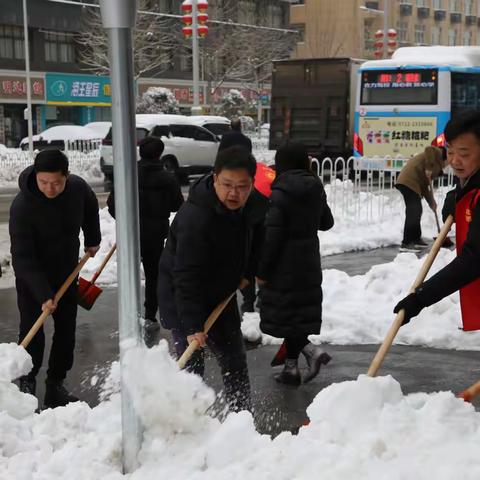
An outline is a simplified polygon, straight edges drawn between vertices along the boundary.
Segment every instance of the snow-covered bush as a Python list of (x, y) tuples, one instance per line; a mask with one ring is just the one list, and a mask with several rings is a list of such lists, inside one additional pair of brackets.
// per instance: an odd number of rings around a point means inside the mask
[(235, 89), (232, 89), (222, 97), (220, 101), (220, 115), (223, 115), (229, 118), (236, 116), (241, 116), (248, 107), (248, 102), (239, 90)]
[(137, 113), (146, 113), (153, 114), (157, 113), (172, 114), (179, 114), (179, 104), (171, 90), (163, 87), (150, 87), (143, 94), (137, 103)]

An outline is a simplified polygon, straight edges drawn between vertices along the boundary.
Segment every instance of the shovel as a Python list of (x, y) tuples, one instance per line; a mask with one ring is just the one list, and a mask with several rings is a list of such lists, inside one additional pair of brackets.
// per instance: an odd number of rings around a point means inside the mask
[(87, 310), (91, 310), (95, 302), (98, 297), (102, 292), (101, 288), (95, 285), (95, 282), (98, 278), (116, 249), (116, 244), (114, 244), (102, 262), (99, 268), (95, 273), (90, 281), (88, 281), (81, 277), (79, 277), (78, 282), (78, 297), (77, 301), (80, 306)]
[[(449, 215), (439, 233), (439, 235), (435, 241), (418, 274), (411, 288), (409, 293), (413, 293), (423, 282), (435, 259), (453, 223), (453, 217)], [(374, 377), (381, 365), (388, 351), (392, 344), (394, 339), (404, 320), (405, 310), (401, 309), (397, 314), (383, 342), (372, 361), (368, 370), (367, 375)]]
[[(66, 291), (76, 278), (78, 274), (90, 257), (90, 253), (87, 251), (80, 261), (75, 269), (65, 281), (57, 292), (54, 297), (54, 303), (58, 304), (59, 301), (62, 297)], [(38, 331), (43, 325), (47, 317), (50, 315), (51, 311), (49, 310), (44, 310), (33, 325), (28, 333), (20, 344), (22, 347), (26, 348), (29, 344), (32, 339)]]
[[(208, 333), (208, 332), (228, 304), (235, 295), (237, 291), (235, 291), (232, 293), (216, 306), (207, 319), (204, 325), (203, 333)], [(180, 369), (183, 369), (190, 358), (199, 346), (198, 342), (195, 340), (190, 343), (190, 344), (181, 356), (177, 361), (177, 364)], [(248, 281), (243, 278), (238, 288), (240, 290), (244, 288), (248, 285)]]
[(474, 398), (480, 394), (480, 381), (479, 381), (474, 384), (465, 390), (458, 394), (458, 398), (462, 398), (467, 402), (471, 402)]

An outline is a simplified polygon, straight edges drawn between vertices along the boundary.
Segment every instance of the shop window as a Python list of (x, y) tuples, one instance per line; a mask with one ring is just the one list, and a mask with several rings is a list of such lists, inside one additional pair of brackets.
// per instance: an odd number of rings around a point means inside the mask
[(45, 59), (47, 62), (66, 63), (75, 63), (75, 47), (73, 35), (59, 32), (44, 32), (45, 38)]
[(24, 33), (22, 27), (12, 26), (0, 25), (0, 58), (19, 59), (25, 59), (24, 42)]

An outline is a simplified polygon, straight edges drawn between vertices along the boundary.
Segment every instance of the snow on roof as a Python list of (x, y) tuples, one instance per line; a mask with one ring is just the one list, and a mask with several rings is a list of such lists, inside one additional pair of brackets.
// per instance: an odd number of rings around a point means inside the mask
[[(46, 141), (63, 140), (93, 140), (102, 138), (97, 132), (83, 126), (71, 125), (61, 125), (57, 126), (51, 127), (32, 137), (34, 141), (38, 141), (42, 140)], [(19, 143), (22, 144), (28, 141), (28, 137), (26, 137)]]
[(189, 117), (183, 115), (167, 114), (136, 114), (136, 126), (142, 128), (150, 129), (157, 125), (180, 124), (192, 124), (191, 120), (189, 120)]
[(217, 123), (226, 124), (230, 125), (230, 120), (227, 118), (222, 116), (208, 115), (194, 115), (189, 117), (196, 125), (200, 125), (201, 126), (205, 124), (212, 123)]
[(107, 134), (112, 125), (111, 122), (104, 121), (102, 122), (91, 122), (85, 125), (83, 126), (95, 132), (100, 138), (104, 138)]
[(377, 60), (366, 61), (361, 67), (361, 70), (373, 67), (390, 67), (410, 65), (416, 65), (455, 66), (465, 67), (480, 66), (480, 47), (462, 46), (419, 46), (417, 47), (403, 47), (396, 50), (391, 59)]

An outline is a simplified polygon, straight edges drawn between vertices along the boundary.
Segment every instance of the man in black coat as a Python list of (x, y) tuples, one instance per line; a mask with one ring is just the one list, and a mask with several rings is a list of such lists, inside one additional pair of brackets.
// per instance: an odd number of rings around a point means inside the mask
[(233, 146), (242, 146), (247, 149), (251, 154), (252, 150), (252, 142), (247, 136), (242, 133), (242, 129), (241, 122), (239, 118), (235, 118), (231, 120), (231, 131), (225, 133), (222, 136), (219, 147), (219, 151), (229, 148)]
[[(232, 410), (251, 409), (250, 389), (244, 344), (240, 326), (241, 320), (235, 297), (231, 300), (210, 331), (207, 337), (203, 332), (204, 323), (214, 307), (237, 289), (243, 278), (247, 277), (252, 267), (249, 262), (252, 230), (245, 206), (251, 192), (256, 169), (255, 158), (243, 147), (232, 147), (218, 153), (213, 173), (204, 177), (192, 185), (188, 199), (176, 216), (172, 224), (166, 246), (160, 261), (159, 278), (159, 301), (162, 325), (171, 330), (178, 357), (182, 354), (189, 343), (196, 339), (202, 348), (207, 344), (216, 356), (222, 372), (227, 402)], [(204, 367), (203, 352), (198, 350), (186, 367), (198, 374), (203, 375)]]
[[(73, 363), (77, 307), (77, 286), (76, 281), (70, 286), (58, 304), (54, 302), (54, 295), (77, 265), (80, 245), (78, 232), (83, 231), (85, 249), (93, 258), (98, 250), (101, 239), (97, 199), (93, 191), (82, 178), (68, 173), (68, 159), (60, 150), (45, 150), (37, 154), (33, 165), (25, 169), (21, 174), (19, 180), (20, 191), (11, 205), (9, 225), (12, 259), (16, 279), (17, 299), (20, 315), (19, 341), (23, 340), (42, 311), (51, 311), (54, 321), (54, 333), (47, 374), (44, 406), (53, 408), (78, 400), (65, 389), (63, 382)], [(44, 331), (40, 329), (26, 348), (33, 360), (33, 368), (28, 375), (20, 379), (20, 389), (26, 393), (35, 394), (37, 374), (42, 364), (45, 340)]]
[[(156, 137), (147, 137), (140, 142), (139, 147), (140, 159), (138, 163), (138, 181), (140, 232), (140, 253), (145, 275), (145, 300), (144, 304), (145, 310), (145, 329), (148, 341), (151, 334), (160, 328), (156, 316), (158, 308), (157, 291), (158, 268), (160, 257), (164, 247), (164, 242), (168, 235), (170, 213), (178, 211), (184, 201), (180, 186), (174, 175), (166, 171), (160, 158), (164, 150), (164, 145), (161, 139)], [(107, 201), (109, 213), (115, 218), (114, 192), (113, 189)]]

